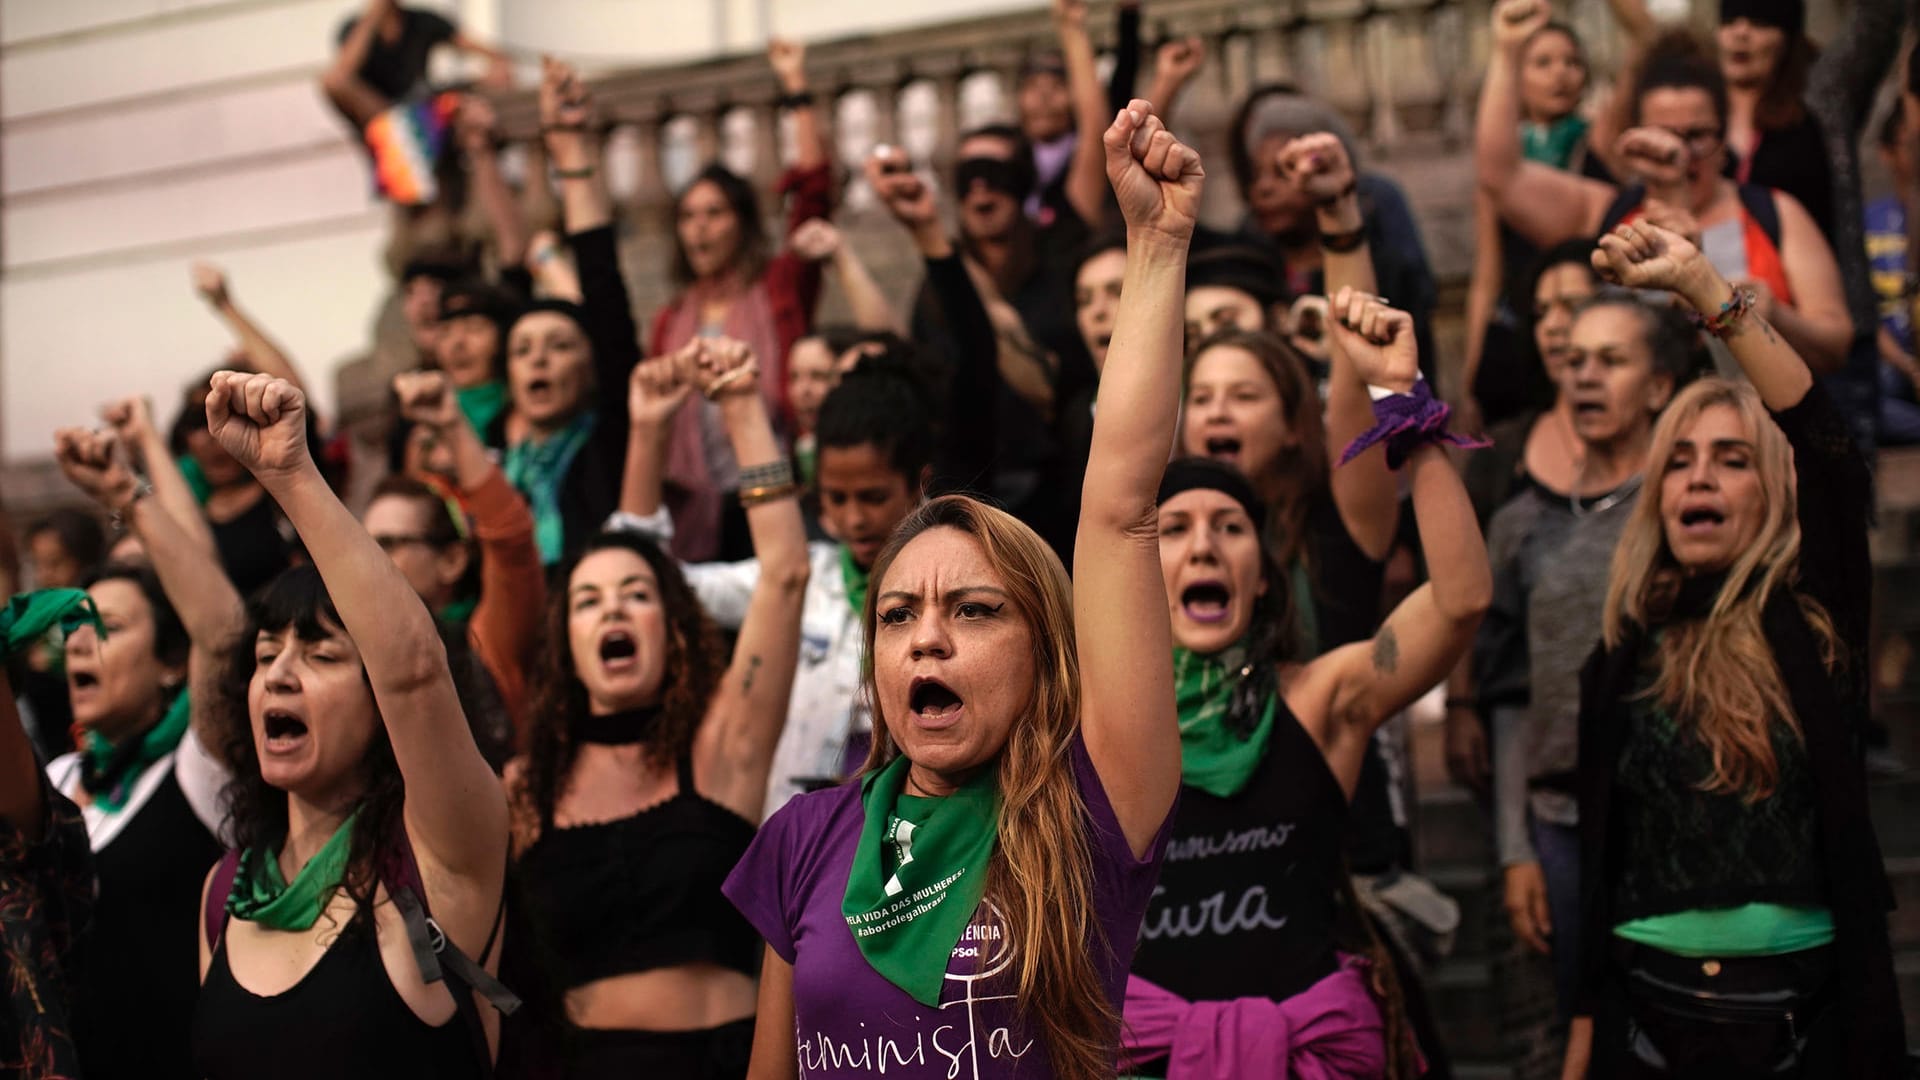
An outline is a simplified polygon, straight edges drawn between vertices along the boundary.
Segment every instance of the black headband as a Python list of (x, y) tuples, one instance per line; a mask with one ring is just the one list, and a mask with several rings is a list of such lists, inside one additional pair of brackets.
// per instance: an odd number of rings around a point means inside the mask
[(1804, 29), (1805, 13), (1804, 0), (1721, 0), (1719, 21), (1723, 25), (1744, 17), (1754, 24), (1782, 29), (1790, 38), (1799, 36)]
[(1035, 184), (1030, 160), (1024, 163), (1016, 160), (988, 157), (971, 157), (959, 161), (955, 167), (955, 192), (964, 197), (975, 179), (982, 182), (989, 190), (1019, 197), (1027, 195)]
[(1176, 496), (1190, 490), (1211, 490), (1220, 492), (1238, 502), (1259, 531), (1264, 532), (1267, 509), (1248, 480), (1237, 468), (1209, 458), (1187, 457), (1174, 460), (1166, 468), (1156, 496), (1156, 505), (1161, 506)]

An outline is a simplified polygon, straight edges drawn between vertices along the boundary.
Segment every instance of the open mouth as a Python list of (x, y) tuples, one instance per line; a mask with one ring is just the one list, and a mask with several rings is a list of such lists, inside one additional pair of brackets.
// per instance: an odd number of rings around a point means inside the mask
[(1593, 401), (1574, 401), (1572, 405), (1572, 411), (1576, 417), (1596, 417), (1603, 416), (1606, 412), (1605, 403)]
[(914, 679), (910, 688), (909, 705), (911, 713), (924, 722), (949, 720), (958, 714), (964, 704), (960, 696), (942, 682), (928, 678)]
[(97, 688), (100, 684), (100, 680), (97, 674), (91, 671), (77, 670), (69, 668), (68, 674), (70, 686), (74, 689), (85, 691)]
[(610, 671), (631, 668), (637, 661), (637, 644), (628, 631), (616, 629), (611, 631), (600, 641), (599, 654), (604, 666)]
[(1095, 336), (1095, 343), (1100, 349), (1104, 350), (1110, 347), (1112, 336), (1111, 332)]
[(1215, 436), (1206, 438), (1204, 445), (1206, 455), (1211, 457), (1229, 460), (1237, 458), (1242, 448), (1242, 440), (1236, 437), (1226, 436)]
[(309, 733), (308, 724), (292, 713), (277, 709), (269, 709), (263, 717), (263, 729), (265, 736), (265, 747), (268, 752), (283, 753), (296, 747)]
[(1682, 511), (1680, 515), (1680, 525), (1686, 529), (1710, 529), (1724, 524), (1725, 516), (1721, 511), (1708, 507), (1694, 507)]
[(1212, 580), (1188, 585), (1181, 593), (1181, 608), (1188, 618), (1201, 623), (1216, 623), (1227, 619), (1232, 594), (1225, 584)]

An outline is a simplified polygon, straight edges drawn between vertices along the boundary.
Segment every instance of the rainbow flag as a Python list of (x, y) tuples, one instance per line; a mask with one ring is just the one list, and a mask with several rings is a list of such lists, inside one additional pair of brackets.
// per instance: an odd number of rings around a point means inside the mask
[(460, 95), (452, 92), (444, 92), (415, 103), (395, 105), (373, 118), (367, 125), (363, 136), (373, 156), (376, 192), (396, 203), (413, 206), (430, 203), (438, 196), (434, 170), (449, 135)]

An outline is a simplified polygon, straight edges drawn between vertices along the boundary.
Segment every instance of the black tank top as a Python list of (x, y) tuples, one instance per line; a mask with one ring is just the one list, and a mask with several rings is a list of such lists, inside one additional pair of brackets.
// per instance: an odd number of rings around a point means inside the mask
[(518, 872), (538, 937), (561, 988), (572, 989), (604, 978), (697, 962), (708, 962), (756, 976), (762, 949), (758, 934), (719, 889), (755, 836), (754, 824), (696, 792), (689, 758), (678, 764), (679, 792), (666, 800), (620, 820), (561, 828), (548, 826), (519, 859)]
[(1244, 789), (1225, 800), (1184, 784), (1159, 880), (1148, 907), (1132, 972), (1189, 1000), (1224, 1000), (1250, 996), (1282, 1001), (1336, 970), (1334, 944), (1336, 893), (1341, 881), (1346, 799), (1321, 752), (1281, 700), (1266, 756)]
[(179, 931), (196, 917), (206, 871), (221, 857), (221, 847), (189, 805), (170, 762), (163, 779), (145, 801), (125, 812), (133, 814), (118, 834), (94, 854), (98, 893), (92, 921), (82, 938), (72, 980), (77, 996), (73, 1029), (84, 1075), (90, 1078), (156, 1080), (194, 1077), (188, 1034), (197, 988), (198, 957), (196, 936)]
[(347, 927), (311, 970), (287, 992), (271, 996), (257, 996), (239, 985), (232, 975), (223, 934), (215, 947), (191, 1027), (195, 1063), (206, 1080), (250, 1080), (268, 1075), (281, 1080), (333, 1080), (349, 1076), (361, 1080), (464, 1080), (484, 1077), (473, 1039), (458, 1010), (448, 1022), (436, 1027), (421, 1021), (391, 984), (370, 919)]

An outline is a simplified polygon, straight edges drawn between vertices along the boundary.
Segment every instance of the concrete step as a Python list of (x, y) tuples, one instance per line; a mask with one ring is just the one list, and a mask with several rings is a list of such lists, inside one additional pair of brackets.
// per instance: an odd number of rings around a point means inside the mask
[(1424, 983), (1435, 1024), (1445, 1041), (1449, 1055), (1455, 1060), (1497, 1062), (1505, 1060), (1506, 1053), (1501, 1030), (1501, 1003), (1490, 965), (1483, 960), (1449, 960), (1428, 971)]
[(1465, 789), (1450, 785), (1420, 794), (1414, 827), (1416, 864), (1424, 873), (1445, 867), (1488, 867), (1494, 865), (1490, 818)]

